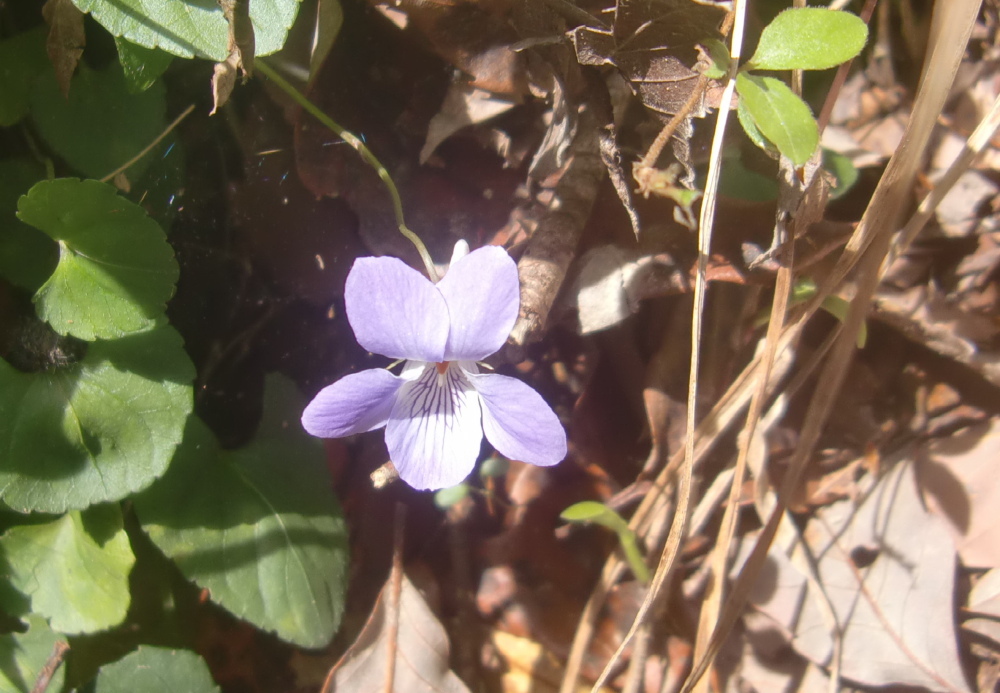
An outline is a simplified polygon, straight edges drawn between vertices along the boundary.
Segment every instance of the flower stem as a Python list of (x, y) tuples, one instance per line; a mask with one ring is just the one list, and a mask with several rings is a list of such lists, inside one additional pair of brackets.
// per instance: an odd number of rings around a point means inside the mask
[(263, 60), (256, 60), (255, 68), (286, 93), (300, 106), (356, 150), (363, 160), (373, 168), (385, 185), (392, 200), (394, 212), (400, 233), (414, 245), (424, 264), (430, 279), (436, 282), (439, 276), (427, 248), (417, 234), (408, 228), (405, 223), (401, 199), (397, 188), (388, 171), (366, 145), (355, 135), (342, 127), (329, 117)]

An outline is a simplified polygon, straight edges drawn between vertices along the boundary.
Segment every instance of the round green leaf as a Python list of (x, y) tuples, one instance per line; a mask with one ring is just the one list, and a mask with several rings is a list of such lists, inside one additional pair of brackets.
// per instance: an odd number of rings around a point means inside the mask
[[(68, 99), (61, 93), (51, 70), (39, 78), (32, 93), (32, 117), (40, 133), (49, 146), (70, 164), (88, 177), (101, 178), (128, 162), (152, 142), (166, 127), (166, 98), (164, 85), (159, 80), (140, 94), (130, 93), (121, 65), (115, 61), (103, 70), (95, 71), (82, 62), (72, 80)], [(134, 162), (126, 174), (134, 180), (149, 163), (151, 154)]]
[(137, 650), (118, 661), (102, 668), (96, 680), (96, 693), (215, 693), (219, 691), (204, 660), (194, 652), (144, 646), (140, 646)]
[[(114, 36), (121, 37), (147, 48), (158, 48), (182, 58), (201, 57), (220, 62), (228, 56), (228, 28), (219, 5), (213, 0), (73, 0), (80, 10), (89, 13)], [(298, 0), (252, 0), (249, 10), (255, 33), (255, 55), (260, 56), (272, 54), (282, 47), (298, 10)]]
[(84, 340), (115, 338), (151, 328), (163, 314), (179, 274), (178, 266), (162, 231), (141, 208), (118, 195), (114, 187), (93, 180), (57, 179), (36, 184), (18, 203), (18, 218), (46, 233), (59, 243), (60, 257), (55, 271), (34, 297), (39, 315), (61, 334), (70, 334)]
[(808, 107), (786, 84), (774, 78), (756, 76), (741, 72), (737, 77), (736, 87), (743, 107), (761, 133), (784, 155), (796, 165), (803, 165), (816, 149), (819, 141), (818, 127)]
[(783, 11), (763, 30), (756, 52), (745, 69), (780, 70), (800, 69), (809, 70), (822, 70), (836, 66), (858, 55), (867, 41), (868, 31), (867, 25), (857, 16), (845, 11), (837, 11), (824, 8), (796, 8)]
[(0, 100), (0, 127), (5, 127), (15, 124), (27, 114), (29, 109), (29, 97), (36, 78), (48, 65), (45, 49), (46, 30), (40, 27), (0, 41), (0, 92), (3, 96)]
[(166, 470), (193, 406), (192, 383), (195, 373), (177, 332), (168, 326), (113, 341), (91, 343), (85, 358), (74, 366), (35, 374), (21, 373), (0, 359), (0, 448), (5, 452), (0, 471), (0, 499), (19, 512), (59, 512), (123, 498), (148, 486)]
[(135, 498), (135, 510), (150, 539), (169, 557), (173, 559), (187, 578), (208, 590), (211, 599), (240, 618), (305, 648), (326, 646), (339, 624), (343, 610), (348, 560), (345, 525), (333, 493), (321, 442), (305, 434), (298, 421), (303, 405), (291, 384), (277, 376), (271, 376), (266, 384), (264, 417), (256, 438), (244, 449), (223, 452), (204, 424), (192, 416), (183, 442), (164, 478)]
[(121, 509), (116, 503), (89, 508), (85, 513), (71, 512), (49, 523), (18, 526), (7, 531), (0, 541), (12, 585), (30, 598), (32, 611), (47, 618), (53, 630), (69, 634), (94, 632), (107, 629), (124, 621), (130, 601), (128, 579), (134, 560), (129, 541), (123, 527)]
[[(27, 693), (32, 690), (35, 683), (52, 653), (57, 642), (65, 643), (65, 639), (51, 630), (42, 617), (36, 615), (27, 617), (29, 627), (26, 633), (11, 633), (0, 636), (0, 660), (4, 663), (0, 670), (0, 693)], [(58, 691), (62, 689), (65, 672), (65, 667), (59, 667), (51, 680), (48, 690)]]

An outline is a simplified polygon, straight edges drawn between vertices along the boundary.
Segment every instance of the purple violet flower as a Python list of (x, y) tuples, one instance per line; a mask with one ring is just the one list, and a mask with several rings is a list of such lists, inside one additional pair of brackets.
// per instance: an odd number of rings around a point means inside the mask
[(401, 479), (416, 489), (440, 489), (458, 484), (469, 475), (479, 455), (483, 434), (497, 451), (512, 459), (542, 466), (554, 465), (566, 457), (566, 435), (556, 415), (535, 390), (515, 378), (480, 371), (476, 363), (498, 351), (508, 337), (519, 312), (519, 282), (516, 265), (504, 249), (491, 245), (467, 254), (467, 244), (458, 243), (448, 273), (436, 284), (398, 259), (390, 257), (357, 258), (345, 282), (346, 314), (360, 345), (372, 352), (407, 362), (398, 376), (384, 369), (370, 369), (344, 377), (320, 391), (304, 411), (301, 423), (311, 435), (326, 438), (342, 437), (386, 427), (385, 440), (392, 461)]

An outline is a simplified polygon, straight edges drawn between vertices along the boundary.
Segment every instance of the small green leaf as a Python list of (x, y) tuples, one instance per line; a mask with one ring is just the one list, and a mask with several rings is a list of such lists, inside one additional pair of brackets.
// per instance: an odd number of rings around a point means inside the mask
[(739, 121), (749, 139), (758, 147), (766, 152), (776, 160), (781, 154), (774, 145), (760, 132), (752, 116), (746, 106), (744, 100), (740, 99), (738, 104), (737, 113)]
[(164, 313), (166, 302), (172, 294), (180, 271), (160, 226), (147, 217), (143, 209), (118, 195), (114, 187), (93, 180), (57, 179), (36, 184), (18, 203), (18, 217), (46, 233), (59, 243), (60, 257), (56, 270), (35, 296), (38, 313), (58, 332), (86, 340), (115, 338), (151, 328)]
[[(51, 70), (39, 78), (32, 93), (32, 117), (44, 141), (71, 165), (88, 177), (101, 178), (128, 162), (152, 142), (166, 127), (166, 97), (164, 85), (159, 80), (144, 92), (137, 94), (129, 93), (122, 67), (118, 62), (111, 62), (104, 70), (96, 71), (81, 63), (72, 81), (68, 100), (62, 95)], [(127, 173), (130, 179), (138, 177), (150, 161), (151, 153), (132, 164)]]
[(0, 541), (4, 557), (9, 567), (11, 585), (30, 598), (32, 611), (45, 617), (55, 631), (71, 634), (95, 632), (108, 629), (124, 620), (130, 601), (128, 576), (134, 562), (129, 541), (124, 531), (120, 507), (116, 503), (93, 507), (82, 513), (74, 511), (48, 523), (18, 526), (7, 531)]
[(149, 485), (167, 469), (193, 406), (192, 387), (194, 369), (183, 348), (181, 337), (166, 325), (152, 331), (112, 341), (91, 343), (85, 358), (74, 366), (33, 374), (21, 373), (0, 359), (0, 449), (4, 450), (0, 474), (0, 499), (19, 512), (63, 512), (101, 502), (118, 500)]
[(838, 199), (848, 192), (858, 180), (859, 174), (850, 157), (825, 148), (822, 155), (823, 167), (835, 177), (835, 183), (830, 194), (831, 199)]
[(103, 667), (99, 672), (96, 682), (96, 693), (218, 693), (219, 689), (213, 680), (206, 662), (194, 652), (146, 646), (140, 646), (137, 650), (118, 661)]
[(46, 31), (43, 26), (0, 41), (0, 92), (3, 96), (0, 100), (0, 127), (7, 127), (18, 122), (28, 113), (32, 88), (37, 77), (49, 65), (45, 50)]
[(485, 459), (479, 469), (479, 474), (481, 478), (502, 477), (507, 474), (510, 465), (507, 459), (498, 455), (492, 455)]
[[(27, 617), (28, 627), (27, 632), (0, 635), (0, 660), (3, 664), (0, 668), (0, 693), (30, 693), (58, 642), (65, 643), (65, 639), (51, 630), (43, 618), (37, 615)], [(48, 691), (61, 691), (65, 674), (65, 667), (59, 667), (50, 682)]]
[(574, 522), (588, 522), (597, 524), (612, 530), (616, 533), (628, 563), (635, 576), (644, 584), (649, 582), (650, 578), (649, 572), (636, 542), (635, 533), (629, 528), (628, 524), (618, 513), (601, 503), (593, 501), (582, 501), (568, 507), (559, 515), (563, 519)]
[(868, 31), (867, 25), (858, 17), (848, 12), (831, 10), (824, 8), (795, 8), (783, 11), (763, 30), (756, 52), (743, 69), (781, 70), (801, 69), (808, 70), (822, 70), (836, 66), (858, 55), (867, 41)]
[[(228, 55), (228, 26), (217, 3), (203, 0), (195, 2), (186, 0), (73, 0), (79, 9), (92, 14), (93, 18), (112, 34), (148, 48), (158, 48), (182, 58), (200, 57), (222, 62)], [(298, 10), (299, 0), (255, 0), (248, 5), (255, 32), (256, 56), (263, 56), (277, 52), (284, 44)]]
[(458, 485), (438, 490), (434, 495), (434, 502), (437, 507), (441, 509), (447, 509), (460, 502), (469, 495), (469, 487), (465, 484), (458, 484)]
[(127, 89), (129, 93), (136, 94), (150, 88), (169, 66), (174, 56), (161, 50), (147, 48), (131, 42), (121, 37), (115, 37), (115, 43), (123, 70)]
[(731, 58), (729, 48), (723, 43), (717, 39), (709, 38), (702, 42), (707, 50), (708, 54), (712, 61), (712, 65), (703, 74), (712, 79), (720, 79), (724, 77), (728, 74)]
[(348, 556), (344, 523), (332, 489), (321, 442), (305, 434), (298, 421), (303, 406), (292, 384), (273, 375), (266, 383), (264, 417), (256, 438), (244, 449), (223, 452), (202, 422), (192, 416), (183, 443), (165, 477), (135, 499), (135, 509), (146, 532), (163, 553), (174, 560), (187, 578), (209, 591), (212, 600), (239, 617), (302, 647), (321, 647), (327, 644), (338, 627), (343, 610)]
[(0, 161), (0, 274), (16, 285), (33, 293), (38, 289), (51, 274), (56, 265), (58, 257), (57, 245), (43, 233), (19, 221), (16, 216), (18, 198), (34, 184), (45, 178), (45, 169), (39, 162), (28, 158), (13, 158)]
[[(821, 307), (827, 312), (833, 316), (842, 323), (845, 323), (850, 306), (850, 302), (839, 296), (829, 295), (822, 302)], [(862, 350), (865, 346), (867, 341), (867, 326), (865, 322), (862, 322), (855, 339), (857, 348)]]
[(740, 97), (741, 107), (744, 107), (760, 132), (797, 166), (804, 164), (816, 149), (819, 141), (818, 127), (807, 105), (784, 83), (771, 77), (761, 77), (741, 72), (737, 77), (736, 87)]
[(560, 515), (561, 519), (573, 522), (586, 522), (595, 523), (617, 532), (628, 528), (627, 522), (613, 510), (601, 503), (594, 501), (582, 501), (568, 507)]

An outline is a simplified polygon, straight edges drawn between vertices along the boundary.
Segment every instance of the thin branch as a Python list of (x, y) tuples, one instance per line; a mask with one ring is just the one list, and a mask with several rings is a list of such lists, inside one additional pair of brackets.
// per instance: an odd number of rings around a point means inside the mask
[(426, 247), (420, 238), (406, 226), (400, 194), (388, 171), (371, 151), (356, 135), (340, 126), (307, 98), (263, 60), (256, 60), (255, 68), (286, 93), (289, 97), (326, 127), (339, 136), (359, 154), (363, 160), (373, 168), (386, 187), (392, 202), (399, 232), (412, 243), (421, 257), (428, 275), (433, 282), (440, 279), (432, 259)]
[(195, 106), (192, 104), (187, 107), (176, 119), (167, 126), (165, 130), (158, 135), (153, 141), (137, 154), (124, 164), (99, 180), (106, 183), (110, 181), (116, 176), (128, 169), (147, 154), (154, 148), (171, 132), (194, 110)]

